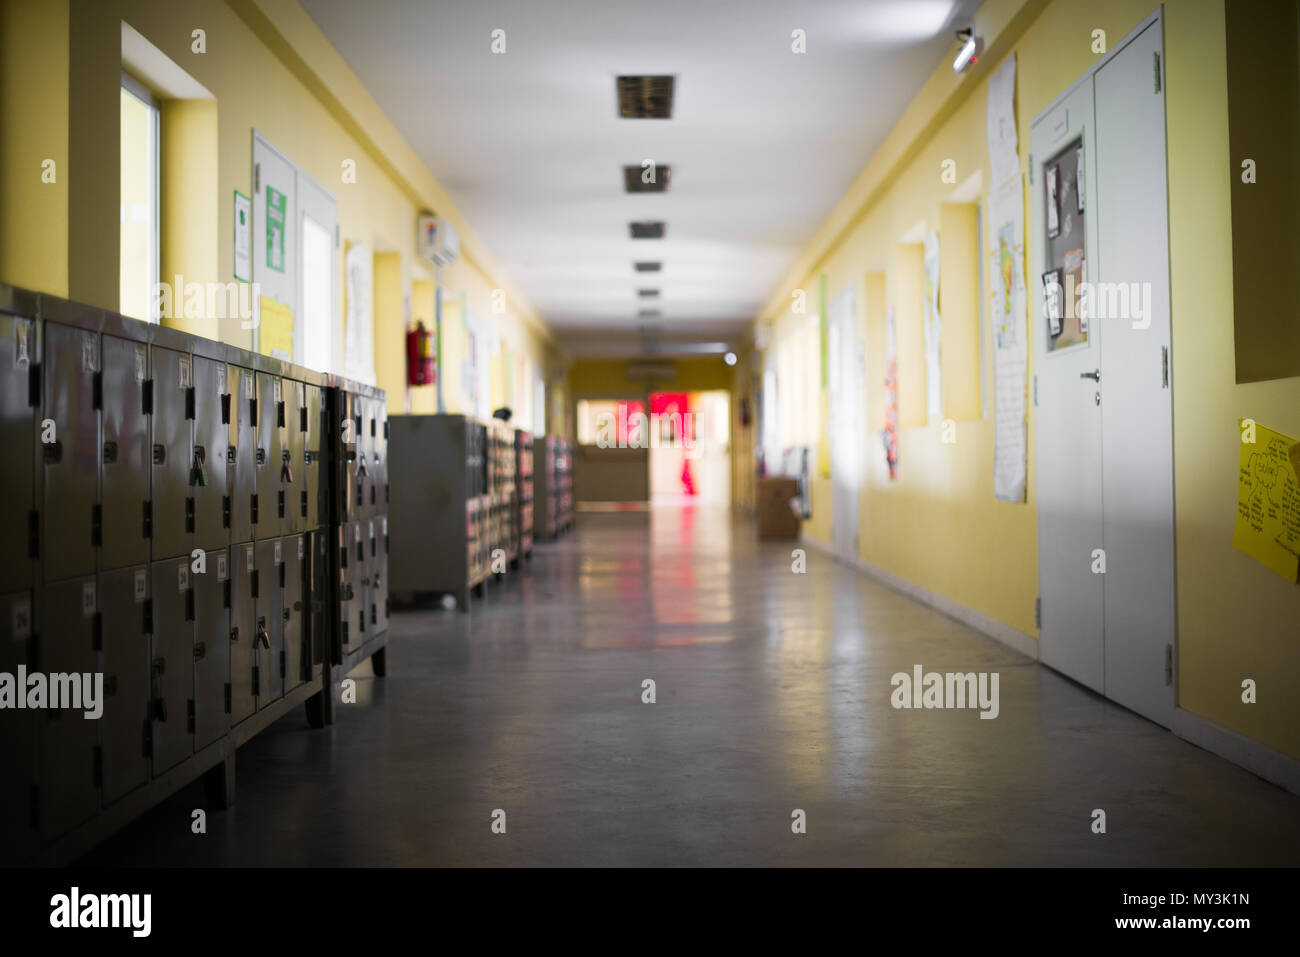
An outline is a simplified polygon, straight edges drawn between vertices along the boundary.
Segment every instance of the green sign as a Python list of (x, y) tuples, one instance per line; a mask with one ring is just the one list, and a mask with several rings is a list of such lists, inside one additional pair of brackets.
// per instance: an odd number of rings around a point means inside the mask
[(268, 185), (266, 191), (266, 266), (284, 274), (285, 270), (284, 255), (284, 233), (287, 202), (285, 195)]

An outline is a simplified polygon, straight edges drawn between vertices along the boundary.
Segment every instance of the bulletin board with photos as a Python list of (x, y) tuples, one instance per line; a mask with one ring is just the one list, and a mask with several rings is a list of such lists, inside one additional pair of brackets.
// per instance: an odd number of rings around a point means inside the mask
[(1085, 262), (1086, 186), (1083, 145), (1080, 137), (1069, 144), (1044, 166), (1042, 184), (1047, 246), (1045, 260), (1046, 267), (1040, 276), (1047, 350), (1051, 352), (1087, 343), (1089, 336), (1088, 318), (1080, 307)]

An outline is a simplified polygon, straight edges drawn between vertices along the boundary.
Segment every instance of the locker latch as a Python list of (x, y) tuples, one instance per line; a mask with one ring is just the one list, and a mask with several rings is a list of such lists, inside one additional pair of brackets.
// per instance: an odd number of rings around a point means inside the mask
[(165, 445), (161, 444), (155, 444), (153, 447), (153, 465), (161, 465), (165, 463), (166, 459), (166, 452)]
[(206, 451), (204, 446), (196, 445), (193, 449), (193, 460), (191, 470), (191, 486), (206, 487), (208, 483), (206, 468)]
[(266, 621), (264, 617), (258, 619), (256, 645), (265, 649), (270, 649), (269, 634), (266, 627)]
[(103, 454), (103, 460), (104, 464), (115, 464), (118, 459), (118, 447), (116, 442), (108, 441), (104, 443)]
[(194, 656), (195, 660), (203, 660), (206, 656), (206, 644), (203, 642), (199, 642), (194, 649)]
[(291, 465), (291, 456), (288, 450), (282, 451), (282, 466), (280, 478), (282, 483), (288, 484), (292, 484), (294, 480)]
[(262, 448), (258, 448), (256, 451), (256, 465), (260, 467), (265, 465), (266, 459), (266, 450)]

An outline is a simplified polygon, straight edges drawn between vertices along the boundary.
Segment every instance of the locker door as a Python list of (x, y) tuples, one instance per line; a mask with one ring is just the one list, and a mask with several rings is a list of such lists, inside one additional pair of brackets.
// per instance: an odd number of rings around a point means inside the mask
[(323, 410), (321, 389), (317, 386), (309, 384), (305, 386), (306, 400), (306, 420), (307, 430), (303, 439), (303, 494), (307, 509), (303, 529), (310, 530), (321, 525), (328, 513), (328, 507), (322, 504), (322, 442)]
[(284, 410), (281, 400), (281, 379), (277, 376), (260, 372), (256, 373), (256, 429), (255, 460), (257, 479), (254, 537), (259, 540), (277, 538), (281, 535), (283, 509), (281, 477), (283, 444), (281, 423)]
[(356, 584), (353, 571), (357, 565), (355, 545), (353, 540), (354, 528), (353, 523), (344, 523), (337, 528), (339, 564), (339, 618), (341, 633), (340, 640), (343, 650), (349, 650), (357, 639), (355, 634), (356, 622), (353, 617), (352, 609), (360, 601), (360, 596), (356, 594)]
[(226, 691), (231, 681), (230, 609), (232, 588), (228, 551), (223, 548), (206, 552), (206, 573), (194, 576), (195, 634), (194, 663), (194, 710), (195, 718), (194, 747), (197, 751), (213, 743), (229, 730), (230, 716), (227, 710)]
[(150, 714), (150, 639), (148, 623), (149, 569), (146, 564), (103, 572), (100, 577), (105, 704), (103, 718), (98, 722), (102, 755), (102, 802), (105, 807), (149, 780), (149, 755), (146, 745)]
[[(49, 709), (38, 714), (37, 720), (41, 727), (41, 752), (39, 794), (40, 829), (46, 839), (56, 838), (92, 817), (98, 810), (99, 793), (95, 775), (95, 755), (99, 732), (98, 721), (86, 720), (82, 711)], [(98, 602), (95, 577), (85, 577), (45, 586), (42, 600), (38, 666), (43, 674), (92, 674), (98, 671), (98, 655), (94, 648)]]
[(37, 358), (35, 324), (31, 320), (7, 314), (0, 314), (0, 443), (6, 451), (6, 467), (0, 471), (0, 500), (7, 504), (0, 512), (0, 593), (7, 593), (30, 587), (33, 577), (29, 521), (35, 507), (34, 491), (36, 418), (29, 393), (31, 366)]
[(388, 421), (384, 401), (378, 400), (374, 404), (374, 419), (376, 427), (373, 449), (374, 461), (372, 467), (373, 480), (376, 493), (375, 514), (386, 511), (389, 502), (387, 448)]
[(227, 366), (222, 362), (196, 356), (193, 360), (195, 403), (194, 467), (199, 470), (191, 478), (191, 493), (195, 499), (196, 520), (194, 546), (205, 549), (219, 549), (229, 545), (229, 528), (232, 516), (227, 510), (229, 492), (227, 463), (228, 427), (222, 414), (229, 406), (229, 400), (224, 400), (227, 390)]
[(152, 348), (153, 431), (152, 462), (152, 555), (155, 560), (189, 554), (193, 519), (190, 483), (190, 471), (193, 456), (192, 361), (189, 355), (156, 346)]
[(304, 572), (307, 562), (307, 538), (305, 534), (286, 536), (282, 544), (284, 588), (282, 613), (286, 664), (284, 671), (284, 690), (286, 694), (305, 681), (304, 669), (311, 658), (305, 649), (310, 636), (304, 625), (306, 617), (304, 606)]
[(378, 633), (386, 632), (388, 623), (388, 584), (387, 580), (388, 550), (388, 520), (386, 515), (381, 515), (375, 522), (377, 534), (375, 541), (375, 555), (372, 559), (372, 569), (371, 578), (373, 595), (374, 613), (372, 620), (373, 632)]
[(308, 508), (305, 494), (306, 482), (304, 456), (306, 435), (308, 430), (306, 388), (303, 382), (285, 379), (282, 385), (282, 397), (286, 411), (283, 433), (284, 448), (282, 453), (281, 486), (285, 501), (285, 515), (283, 530), (287, 535), (304, 530)]
[(369, 636), (370, 566), (368, 544), (365, 534), (365, 522), (359, 520), (352, 523), (353, 537), (352, 555), (353, 597), (352, 609), (354, 630), (352, 637), (354, 646), (362, 645)]
[(112, 568), (145, 563), (149, 558), (149, 543), (143, 516), (150, 494), (149, 417), (146, 413), (143, 395), (148, 375), (148, 357), (146, 344), (106, 335), (102, 339), (102, 416), (103, 438), (102, 538), (101, 567)]
[(262, 709), (283, 695), (283, 681), (282, 668), (284, 647), (283, 590), (281, 576), (284, 570), (281, 539), (258, 541), (256, 545), (257, 573), (254, 577), (257, 589), (255, 606), (257, 619), (256, 630), (258, 637), (257, 677), (256, 688), (258, 710)]
[[(36, 448), (44, 462), (41, 547), (44, 576), (49, 582), (94, 573), (96, 562), (95, 548), (99, 540), (99, 470), (100, 448), (99, 416), (95, 406), (95, 382), (100, 363), (98, 334), (48, 322), (43, 326), (44, 344), (42, 420), (50, 420), (54, 430), (54, 440)], [(37, 432), (36, 441), (40, 443), (43, 429)]]
[(256, 567), (255, 546), (249, 542), (231, 547), (231, 582), (230, 643), (231, 725), (237, 725), (256, 711), (256, 697), (254, 676), (257, 665), (257, 616), (254, 584)]
[(227, 366), (227, 384), (229, 389), (226, 464), (231, 504), (231, 543), (251, 541), (253, 537), (252, 507), (257, 492), (256, 447), (256, 386), (254, 373), (250, 370), (235, 366)]
[(193, 736), (189, 712), (194, 693), (194, 602), (189, 558), (178, 560), (166, 560), (152, 563), (153, 609), (153, 633), (151, 670), (152, 686), (152, 732), (153, 776), (157, 777), (193, 753)]
[(304, 604), (307, 609), (310, 633), (309, 654), (309, 672), (314, 674), (316, 666), (326, 659), (330, 650), (332, 615), (327, 613), (328, 607), (325, 600), (329, 592), (329, 578), (330, 568), (328, 531), (323, 528), (308, 533), (309, 561), (306, 573), (307, 589)]
[(339, 421), (335, 425), (342, 430), (341, 440), (342, 448), (340, 467), (344, 470), (340, 480), (340, 489), (342, 496), (340, 513), (343, 521), (348, 521), (358, 516), (357, 498), (359, 455), (362, 449), (356, 417), (355, 396), (349, 392), (338, 391), (339, 409), (336, 417)]
[[(37, 712), (26, 710), (7, 710), (0, 713), (0, 764), (6, 770), (0, 778), (0, 825), (3, 829), (4, 840), (0, 842), (0, 865), (7, 865), (22, 859), (34, 851), (36, 842), (32, 801), (37, 778)], [(0, 672), (16, 676), (18, 665), (32, 666), (33, 607), (30, 591), (25, 590), (0, 596)]]

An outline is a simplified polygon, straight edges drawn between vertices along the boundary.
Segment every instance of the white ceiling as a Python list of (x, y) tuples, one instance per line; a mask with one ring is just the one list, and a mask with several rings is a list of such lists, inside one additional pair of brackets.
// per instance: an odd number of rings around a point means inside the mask
[[(614, 343), (603, 350), (638, 351), (643, 323), (657, 322), (665, 339), (738, 337), (932, 71), (955, 51), (954, 30), (966, 25), (979, 0), (302, 0), (303, 5), (442, 184), (502, 267), (566, 345), (578, 353), (586, 342)], [(615, 76), (622, 74), (675, 74), (676, 87), (672, 120), (626, 120), (616, 114)], [(646, 159), (672, 166), (671, 189), (663, 195), (626, 195), (620, 169)], [(665, 219), (666, 240), (630, 240), (629, 220)], [(662, 273), (637, 274), (631, 264), (640, 259), (662, 260)], [(806, 31), (807, 53), (791, 53), (791, 32)], [(506, 53), (491, 53), (491, 33), (505, 30)], [(662, 289), (658, 302), (637, 299), (642, 286)], [(640, 308), (661, 308), (661, 320), (637, 319)]]

